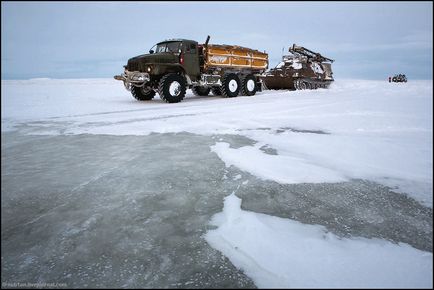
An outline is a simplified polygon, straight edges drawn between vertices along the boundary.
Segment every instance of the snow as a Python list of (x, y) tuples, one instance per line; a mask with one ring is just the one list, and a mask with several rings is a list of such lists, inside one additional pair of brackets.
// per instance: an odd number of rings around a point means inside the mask
[(297, 70), (302, 68), (302, 64), (298, 59), (294, 58), (293, 61), (292, 65), (291, 65), (293, 69), (296, 69)]
[(432, 288), (433, 280), (432, 253), (424, 252), (413, 248), (405, 244), (396, 244), (378, 239), (354, 238), (340, 238), (331, 233), (326, 231), (324, 227), (316, 225), (307, 225), (291, 220), (240, 210), (241, 200), (233, 193), (225, 199), (223, 212), (215, 215), (210, 223), (219, 228), (209, 231), (205, 236), (206, 241), (227, 256), (236, 267), (244, 270), (248, 276), (252, 278), (259, 288)]
[(347, 180), (336, 171), (313, 164), (306, 163), (303, 159), (290, 156), (282, 156), (265, 154), (260, 152), (258, 145), (253, 146), (245, 146), (238, 149), (234, 149), (230, 148), (228, 143), (223, 142), (219, 142), (210, 148), (214, 152), (224, 161), (227, 167), (233, 165), (241, 169), (249, 172), (256, 176), (266, 179), (270, 179), (282, 183), (309, 183), (324, 182), (338, 182)]
[(285, 62), (280, 62), (276, 67), (276, 68), (280, 68), (284, 66), (285, 64)]
[(320, 64), (316, 62), (312, 62), (311, 66), (312, 70), (316, 73), (322, 74), (324, 73), (323, 69), (322, 69)]
[[(157, 97), (151, 102), (137, 102), (124, 88), (121, 82), (110, 79), (79, 79), (73, 80), (33, 79), (20, 81), (2, 81), (1, 111), (2, 115), (2, 132), (17, 131), (25, 134), (60, 135), (96, 134), (117, 135), (148, 135), (152, 133), (188, 132), (208, 136), (231, 134), (250, 138), (254, 144), (234, 148), (221, 137), (208, 148), (229, 167), (234, 167), (262, 179), (285, 184), (342, 182), (354, 179), (365, 179), (391, 187), (394, 192), (402, 192), (425, 206), (432, 208), (432, 136), (432, 81), (410, 81), (404, 84), (362, 80), (337, 80), (330, 88), (310, 91), (263, 91), (252, 97), (240, 96), (236, 98), (208, 97), (194, 97), (190, 91), (182, 103), (168, 104)], [(223, 253), (237, 267), (243, 269), (258, 287), (427, 287), (432, 288), (432, 254), (413, 248), (407, 244), (394, 244), (384, 240), (353, 237), (345, 239), (326, 232), (324, 227), (241, 210), (239, 199), (232, 195), (225, 200), (223, 212), (214, 216), (210, 223), (218, 228), (208, 231), (205, 237), (209, 244)], [(249, 182), (239, 174), (230, 179), (242, 186)], [(91, 226), (98, 216), (94, 216), (82, 226)]]
[(137, 105), (126, 98), (121, 96), (125, 95), (126, 91), (121, 82), (109, 79), (32, 79), (30, 80), (2, 80), (1, 92), (2, 94), (1, 103), (2, 125), (4, 120), (22, 121), (31, 120), (39, 120), (49, 118), (56, 118), (74, 115), (102, 113), (119, 109), (137, 109)]
[[(432, 81), (411, 81), (405, 84), (390, 83), (386, 81), (338, 80), (328, 90), (322, 89), (310, 91), (263, 91), (252, 97), (240, 97), (227, 99), (212, 96), (205, 98), (194, 97), (189, 93), (182, 103), (166, 104), (157, 97), (152, 102), (136, 102), (119, 81), (107, 79), (45, 80), (2, 81), (2, 131), (12, 130), (17, 124), (36, 121), (40, 134), (81, 134), (145, 135), (152, 133), (187, 132), (206, 135), (223, 134), (236, 134), (245, 136), (258, 142), (255, 146), (235, 149), (217, 143), (212, 149), (229, 165), (233, 165), (262, 178), (285, 183), (308, 182), (333, 182), (359, 178), (377, 182), (409, 195), (425, 205), (432, 206)], [(56, 130), (50, 125), (44, 131), (42, 121), (61, 123), (61, 130)], [(257, 148), (266, 145), (278, 154), (271, 157)], [(255, 165), (263, 162), (260, 167)]]
[(285, 58), (285, 60), (279, 63), (276, 67), (276, 68), (280, 68), (284, 66), (286, 64), (284, 63), (289, 63), (292, 68), (297, 70), (302, 68), (302, 64), (299, 59), (295, 58)]

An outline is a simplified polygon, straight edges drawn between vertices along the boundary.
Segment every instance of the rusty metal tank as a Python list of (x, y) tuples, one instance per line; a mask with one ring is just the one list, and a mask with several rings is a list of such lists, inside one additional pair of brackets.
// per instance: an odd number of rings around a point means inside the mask
[(330, 84), (334, 81), (331, 65), (334, 61), (317, 53), (300, 46), (294, 44), (289, 49), (290, 54), (282, 57), (282, 61), (273, 69), (271, 69), (260, 76), (266, 90), (267, 89), (279, 89), (300, 90), (307, 89), (328, 88)]
[(239, 46), (231, 45), (226, 45), (208, 44), (205, 51), (205, 57), (204, 62), (205, 68), (215, 68), (213, 67), (232, 68), (249, 69), (253, 71), (264, 72), (268, 66), (268, 55), (267, 53), (252, 49)]

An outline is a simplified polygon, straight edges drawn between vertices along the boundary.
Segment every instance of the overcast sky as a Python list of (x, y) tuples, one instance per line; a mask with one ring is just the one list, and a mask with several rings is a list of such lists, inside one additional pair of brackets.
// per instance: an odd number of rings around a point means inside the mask
[(211, 36), (210, 43), (223, 44), (234, 44), (267, 51), (270, 59), (270, 67), (275, 67), (281, 58), (283, 46), (286, 51), (294, 42), (336, 60), (333, 66), (335, 79), (342, 78), (382, 79), (397, 73), (405, 73), (409, 79), (432, 79), (433, 6), (431, 2), (256, 2), (69, 2), (1, 2), (1, 75), (2, 79), (22, 79), (42, 77), (57, 78), (89, 78), (110, 77), (121, 72), (128, 58), (147, 52), (152, 45), (159, 41), (170, 38), (187, 38), (203, 43), (207, 35)]

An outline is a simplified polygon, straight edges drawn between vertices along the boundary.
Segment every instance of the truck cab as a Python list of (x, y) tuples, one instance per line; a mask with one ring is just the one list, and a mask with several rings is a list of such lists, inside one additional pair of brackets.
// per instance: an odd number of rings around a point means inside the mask
[(199, 53), (198, 44), (196, 41), (186, 40), (181, 41), (181, 47), (180, 64), (182, 65), (186, 75), (188, 75), (193, 82), (200, 78), (200, 72)]
[(126, 69), (129, 72), (137, 71), (143, 73), (148, 73), (150, 78), (157, 80), (163, 75), (169, 72), (177, 72), (189, 76), (193, 81), (199, 76), (200, 72), (198, 50), (198, 43), (195, 41), (183, 39), (170, 39), (156, 44), (149, 50), (149, 54), (140, 55), (129, 59)]
[(132, 95), (138, 100), (151, 100), (157, 91), (160, 95), (166, 102), (179, 102), (184, 97), (187, 86), (193, 82), (200, 80), (199, 52), (198, 45), (196, 41), (184, 39), (169, 39), (156, 44), (150, 49), (148, 54), (143, 54), (129, 59), (122, 75), (118, 75), (113, 78), (123, 81), (126, 89), (131, 91)]

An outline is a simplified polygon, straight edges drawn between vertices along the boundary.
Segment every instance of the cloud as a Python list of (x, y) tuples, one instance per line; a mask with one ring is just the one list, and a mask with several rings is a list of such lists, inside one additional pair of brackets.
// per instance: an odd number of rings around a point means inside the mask
[[(134, 2), (52, 3), (2, 3), (2, 77), (13, 72), (14, 76), (47, 71), (61, 60), (71, 61), (69, 65), (76, 66), (77, 78), (83, 72), (87, 76), (93, 72), (100, 74), (99, 66), (87, 66), (85, 62), (98, 62), (108, 59), (125, 61), (130, 57), (146, 52), (156, 42), (169, 38), (186, 38), (204, 42), (208, 33), (211, 37), (211, 43), (224, 44), (235, 44), (269, 52), (270, 68), (280, 61), (283, 45), (287, 54), (288, 46), (296, 43), (336, 60), (339, 64), (346, 62), (368, 60), (396, 59), (405, 58), (416, 61), (427, 66), (432, 65), (432, 5), (417, 3), (311, 3), (297, 2), (293, 3), (271, 2), (264, 3), (212, 2), (166, 2), (138, 3)], [(428, 71), (422, 64), (419, 71)], [(65, 67), (65, 71), (72, 73), (70, 67)]]

